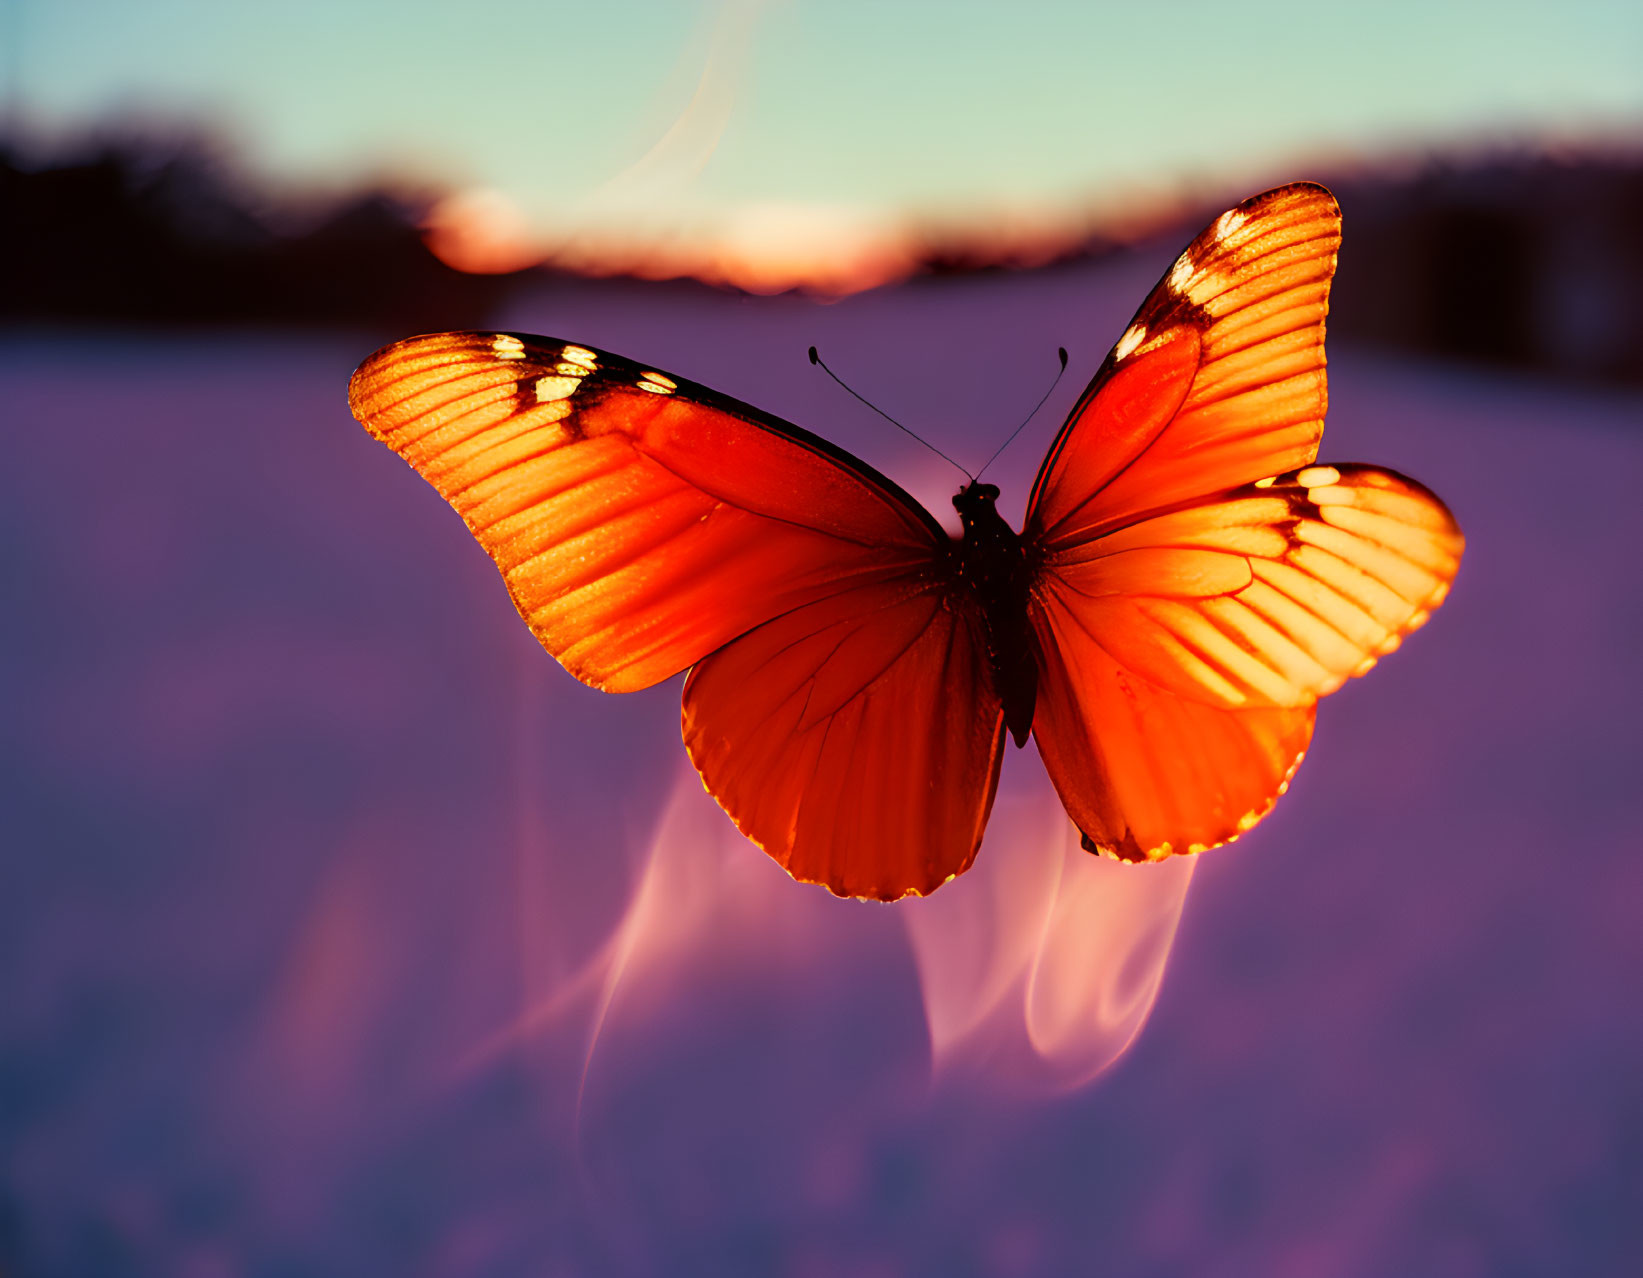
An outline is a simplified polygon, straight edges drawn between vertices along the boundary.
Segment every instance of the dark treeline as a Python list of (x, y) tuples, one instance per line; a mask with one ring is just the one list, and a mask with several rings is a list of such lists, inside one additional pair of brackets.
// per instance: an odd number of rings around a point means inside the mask
[(1533, 155), (1473, 164), (1435, 164), (1399, 177), (1365, 174), (1332, 183), (1344, 210), (1344, 246), (1329, 320), (1332, 333), (1436, 356), (1540, 370), (1573, 377), (1643, 384), (1643, 158), (1560, 160)]
[(200, 142), (128, 139), (76, 147), (70, 154), (32, 163), (17, 149), (0, 145), (0, 320), (165, 325), (352, 326), (404, 330), (482, 323), (515, 279), (465, 275), (444, 265), (425, 247), (418, 227), (425, 205), (413, 196), (373, 190), (298, 207), (269, 201)]
[[(303, 204), (279, 203), (236, 175), (208, 142), (125, 138), (35, 162), (0, 143), (0, 320), (167, 325), (353, 326), (400, 332), (483, 324), (514, 288), (551, 278), (546, 269), (506, 276), (474, 276), (444, 266), (425, 246), (419, 227), (429, 200), (379, 189)], [(1412, 352), (1608, 381), (1643, 383), (1643, 152), (1563, 160), (1529, 153), (1318, 176), (1336, 189), (1346, 214), (1346, 241), (1329, 320), (1333, 334)], [(979, 239), (968, 253), (931, 246), (921, 273), (939, 277), (997, 268)], [(1219, 202), (1160, 232), (1153, 246), (1180, 242), (1225, 204)], [(1096, 237), (1068, 246), (1060, 262), (1126, 251), (1111, 239)]]

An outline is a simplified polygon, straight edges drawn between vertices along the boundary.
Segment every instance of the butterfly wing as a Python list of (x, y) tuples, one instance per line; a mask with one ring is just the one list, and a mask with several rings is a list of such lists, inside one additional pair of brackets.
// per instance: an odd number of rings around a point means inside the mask
[(519, 612), (546, 649), (580, 680), (608, 691), (634, 691), (669, 677), (775, 615), (840, 592), (927, 566), (942, 553), (947, 536), (915, 500), (863, 463), (799, 428), (700, 386), (600, 351), (551, 339), (504, 333), (448, 333), (409, 339), (371, 355), (351, 379), (350, 404), (355, 416), (445, 496), (496, 563)]
[(1043, 664), (1034, 732), (1049, 771), (1088, 844), (1130, 860), (1213, 847), (1252, 827), (1282, 793), (1307, 747), (1316, 699), (1368, 668), (1441, 603), (1460, 560), (1462, 536), (1442, 502), (1412, 480), (1368, 466), (1313, 466), (1325, 405), (1323, 325), (1340, 226), (1333, 199), (1320, 187), (1301, 185), (1266, 193), (1221, 216), (1184, 252), (1127, 329), (1057, 439), (1033, 488), (1026, 540), (1038, 568), (1029, 609)]
[(972, 597), (940, 574), (926, 572), (868, 585), (786, 612), (706, 658), (691, 671), (684, 692), (682, 735), (705, 784), (748, 837), (763, 847), (797, 879), (824, 884), (837, 895), (892, 900), (911, 893), (926, 894), (970, 866), (995, 795), (1002, 753), (1004, 712), (991, 682), (982, 619)]
[(1300, 467), (1315, 459), (1327, 402), (1323, 341), (1328, 292), (1340, 239), (1339, 207), (1326, 189), (1303, 182), (1258, 195), (1222, 215), (1191, 243), (1145, 301), (1053, 442), (1030, 495), (1026, 539), (1047, 546), (1092, 539), (1146, 512)]
[(1129, 861), (1156, 860), (1175, 853), (1199, 852), (1237, 838), (1265, 815), (1284, 791), (1310, 740), (1315, 707), (1230, 710), (1182, 697), (1143, 679), (1121, 665), (1081, 625), (1075, 613), (1054, 599), (1034, 604), (1033, 622), (1044, 652), (1034, 730), (1040, 756), (1087, 848)]
[(1035, 729), (1041, 752), (1070, 813), (1093, 845), (1129, 860), (1215, 847), (1253, 826), (1283, 792), (1308, 742), (1316, 699), (1369, 668), (1442, 602), (1459, 562), (1463, 540), (1449, 512), (1425, 488), (1391, 472), (1364, 466), (1313, 466), (1146, 518), (1054, 558), (1035, 586), (1030, 612), (1045, 657)]
[(1303, 707), (1369, 669), (1442, 603), (1460, 561), (1464, 540), (1451, 514), (1429, 490), (1404, 476), (1372, 466), (1309, 466), (1138, 521), (1097, 540), (1058, 552), (1048, 561), (1037, 598), (1060, 609), (1123, 667), (1180, 696), (1232, 709), (1260, 706)]
[(1001, 758), (1002, 712), (991, 687), (979, 614), (947, 574), (945, 533), (911, 497), (865, 465), (804, 431), (702, 387), (586, 347), (516, 334), (458, 333), (412, 339), (381, 351), (362, 364), (349, 390), (354, 414), (451, 502), (501, 570), (516, 606), (546, 648), (582, 681), (616, 692), (643, 688), (694, 664), (684, 695), (684, 740), (706, 786), (740, 828), (801, 880), (824, 883), (837, 894), (888, 899), (932, 890), (971, 863), (990, 807)]

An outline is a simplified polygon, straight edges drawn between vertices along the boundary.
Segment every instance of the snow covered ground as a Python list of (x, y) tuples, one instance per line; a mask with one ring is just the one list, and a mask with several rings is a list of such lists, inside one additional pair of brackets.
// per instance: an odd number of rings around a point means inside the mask
[[(1567, 1274), (1643, 1269), (1643, 669), (1643, 397), (1331, 350), (1332, 411), (1321, 459), (1384, 463), (1422, 479), (1452, 504), (1470, 541), (1453, 599), (1404, 649), (1325, 703), (1313, 752), (1274, 815), (1241, 844), (1201, 858), (1152, 1015), (1132, 1048), (1091, 1084), (1023, 1065), (1019, 999), (981, 1005), (1022, 973), (984, 969), (1042, 900), (1015, 886), (1060, 864), (1007, 848), (1060, 837), (1031, 750), (1013, 757), (975, 880), (953, 884), (944, 942), (922, 979), (904, 909), (840, 902), (784, 879), (681, 776), (676, 686), (616, 699), (577, 686), (523, 632), (490, 565), (442, 502), (348, 418), (345, 381), (373, 339), (12, 333), (0, 339), (11, 493), (0, 509), (0, 752), (0, 1272), (20, 1275), (567, 1275)], [(1013, 518), (1054, 427), (1158, 270), (1143, 262), (922, 284), (825, 305), (620, 283), (569, 286), (531, 300), (502, 322), (612, 348), (759, 403), (858, 451), (945, 516), (956, 474), (848, 399), (805, 362), (811, 342), (863, 392), (964, 460), (984, 457), (1038, 397), (1066, 343), (1073, 370), (993, 473)], [(1113, 977), (1120, 1040), (1144, 1010), (1179, 884), (1147, 899), (1162, 928), (1117, 947), (1141, 966)], [(941, 980), (995, 1018), (932, 1080)]]

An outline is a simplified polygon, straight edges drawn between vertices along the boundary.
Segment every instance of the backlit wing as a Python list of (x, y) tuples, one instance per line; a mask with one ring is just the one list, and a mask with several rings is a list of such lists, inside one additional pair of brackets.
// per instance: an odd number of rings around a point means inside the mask
[(1339, 238), (1339, 210), (1323, 188), (1303, 183), (1265, 193), (1222, 215), (1186, 249), (1123, 334), (1051, 449), (1030, 498), (1026, 542), (1036, 573), (1029, 609), (1042, 664), (1034, 733), (1059, 794), (1091, 845), (1130, 860), (1213, 847), (1252, 827), (1283, 792), (1308, 743), (1316, 699), (1367, 669), (1442, 602), (1459, 563), (1463, 540), (1451, 515), (1429, 491), (1402, 476), (1368, 466), (1313, 466), (1325, 413), (1324, 320)]
[(1448, 509), (1424, 487), (1396, 473), (1362, 465), (1312, 466), (1143, 519), (1096, 540), (1048, 555), (1034, 598), (1057, 609), (1121, 666), (1180, 696), (1229, 708), (1307, 705), (1368, 669), (1440, 605), (1459, 566), (1464, 540)]
[(1235, 839), (1256, 824), (1282, 795), (1310, 740), (1314, 706), (1229, 710), (1179, 696), (1123, 668), (1054, 596), (1034, 603), (1033, 620), (1044, 650), (1034, 731), (1042, 759), (1068, 813), (1091, 849), (1129, 861), (1155, 860), (1177, 853), (1199, 852)]
[(365, 427), (413, 466), (455, 508), (501, 571), (516, 607), (546, 649), (580, 680), (608, 691), (631, 691), (665, 679), (776, 615), (868, 583), (896, 578), (938, 559), (947, 540), (939, 525), (907, 494), (858, 460), (790, 424), (703, 387), (603, 352), (553, 339), (501, 333), (449, 333), (410, 339), (378, 351), (359, 368), (350, 384), (350, 407)]
[(1035, 584), (1029, 610), (1043, 659), (1034, 734), (1062, 801), (1093, 847), (1128, 860), (1149, 859), (1216, 846), (1252, 827), (1282, 794), (1308, 743), (1316, 699), (1369, 668), (1440, 604), (1459, 565), (1463, 539), (1447, 509), (1425, 489), (1394, 473), (1361, 466), (1313, 466), (1145, 519), (1054, 557)]
[(824, 884), (837, 895), (892, 900), (910, 893), (926, 894), (969, 866), (980, 842), (998, 779), (1004, 730), (1002, 708), (991, 684), (981, 617), (973, 602), (932, 572), (872, 584), (787, 612), (698, 663), (685, 683), (683, 740), (705, 784), (745, 834), (802, 881)]
[(1223, 214), (1192, 242), (1145, 301), (1069, 417), (1041, 467), (1029, 501), (1026, 538), (1049, 549), (1092, 539), (1145, 513), (1307, 465), (1315, 458), (1326, 408), (1324, 321), (1340, 235), (1339, 207), (1325, 188), (1304, 182), (1268, 191)]

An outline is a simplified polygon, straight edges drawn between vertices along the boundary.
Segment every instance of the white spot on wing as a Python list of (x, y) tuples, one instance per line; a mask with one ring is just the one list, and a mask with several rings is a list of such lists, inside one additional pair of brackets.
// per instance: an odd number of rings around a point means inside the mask
[(523, 343), (519, 338), (506, 334), (499, 334), (494, 337), (492, 344), (493, 353), (498, 359), (516, 360), (525, 358), (525, 349)]
[(538, 378), (535, 387), (536, 399), (538, 403), (550, 402), (565, 399), (572, 395), (581, 384), (580, 376), (549, 375)]
[(580, 366), (589, 371), (597, 370), (597, 357), (593, 351), (578, 346), (568, 345), (561, 352), (562, 359)]
[(1206, 269), (1194, 259), (1192, 253), (1188, 252), (1179, 258), (1166, 280), (1167, 287), (1175, 296), (1184, 298), (1192, 304), (1202, 308), (1207, 307), (1209, 302), (1226, 290), (1230, 282), (1224, 273)]
[(1237, 209), (1232, 209), (1223, 213), (1216, 221), (1213, 228), (1214, 239), (1222, 240), (1228, 237), (1238, 230), (1249, 218), (1249, 213)]
[(1120, 338), (1114, 349), (1114, 354), (1117, 360), (1123, 360), (1131, 354), (1146, 340), (1147, 330), (1145, 324), (1137, 323), (1130, 326)]

